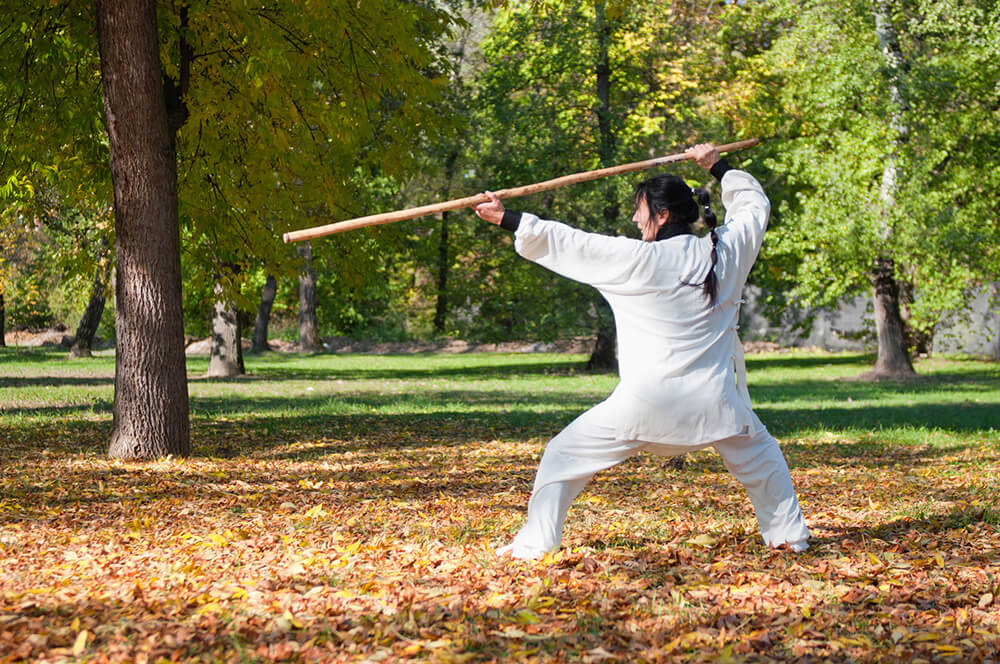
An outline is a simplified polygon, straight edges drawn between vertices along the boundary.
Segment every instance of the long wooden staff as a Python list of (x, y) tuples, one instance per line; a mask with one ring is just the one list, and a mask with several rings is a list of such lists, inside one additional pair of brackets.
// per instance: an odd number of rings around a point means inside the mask
[[(360, 217), (335, 223), (284, 233), (283, 238), (285, 243), (310, 239), (369, 226), (391, 223), (471, 206), (490, 200), (484, 193), (476, 195), (418, 207)], [(541, 182), (523, 186), (505, 189), (494, 192), (499, 199), (523, 196), (582, 182), (643, 170), (669, 163), (690, 159), (684, 152), (647, 160), (568, 175)], [(730, 152), (755, 146), (760, 141), (755, 138), (717, 146), (717, 150), (721, 153)]]

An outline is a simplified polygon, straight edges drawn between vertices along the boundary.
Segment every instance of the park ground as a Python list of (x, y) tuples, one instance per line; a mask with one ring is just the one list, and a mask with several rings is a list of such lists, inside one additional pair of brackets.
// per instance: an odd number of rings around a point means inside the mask
[(225, 381), (203, 379), (207, 359), (189, 358), (193, 457), (137, 464), (108, 460), (114, 369), (113, 356), (71, 360), (52, 350), (0, 349), (0, 661), (421, 661), (448, 662), (524, 661), (999, 661), (1000, 650), (1000, 363), (934, 358), (918, 362), (919, 380), (901, 383), (852, 381), (872, 360), (860, 354), (761, 353), (748, 358), (749, 381), (758, 413), (782, 442), (814, 540), (804, 555), (770, 550), (761, 543), (749, 501), (712, 450), (691, 454), (680, 471), (661, 458), (641, 455), (597, 477), (570, 511), (563, 548), (539, 562), (498, 561), (492, 549), (508, 540), (520, 525), (539, 454), (549, 436), (613, 389), (615, 377), (581, 372), (584, 356), (561, 354), (262, 355), (248, 357), (249, 376)]

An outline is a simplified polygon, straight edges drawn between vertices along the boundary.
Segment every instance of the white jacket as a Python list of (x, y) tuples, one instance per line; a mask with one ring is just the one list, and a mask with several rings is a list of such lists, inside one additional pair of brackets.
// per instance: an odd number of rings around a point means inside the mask
[(617, 412), (616, 431), (619, 439), (698, 447), (738, 434), (753, 434), (764, 428), (752, 409), (746, 386), (743, 354), (737, 328), (743, 286), (761, 247), (771, 206), (759, 183), (745, 171), (729, 170), (721, 177), (722, 200), (726, 210), (725, 224), (718, 227), (718, 261), (715, 269), (719, 287), (715, 306), (710, 306), (700, 284), (711, 268), (711, 240), (709, 236), (680, 235), (654, 242), (589, 233), (524, 213), (515, 234), (515, 250), (522, 256), (568, 278), (596, 287), (610, 304), (616, 321), (620, 382), (610, 398)]

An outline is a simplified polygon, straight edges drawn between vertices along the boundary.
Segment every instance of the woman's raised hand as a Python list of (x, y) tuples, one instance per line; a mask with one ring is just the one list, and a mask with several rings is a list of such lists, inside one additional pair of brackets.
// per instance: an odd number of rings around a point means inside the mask
[(714, 145), (710, 143), (702, 143), (689, 148), (684, 153), (688, 156), (700, 166), (707, 170), (711, 169), (714, 164), (719, 161), (720, 156)]
[(505, 210), (504, 206), (498, 197), (492, 191), (486, 191), (485, 194), (490, 200), (476, 205), (473, 208), (477, 216), (484, 220), (497, 225), (501, 224)]

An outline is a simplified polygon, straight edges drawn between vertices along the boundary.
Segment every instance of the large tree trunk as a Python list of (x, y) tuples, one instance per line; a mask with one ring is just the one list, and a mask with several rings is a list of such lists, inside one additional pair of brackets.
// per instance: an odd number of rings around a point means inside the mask
[[(599, 155), (601, 167), (612, 166), (615, 160), (616, 142), (610, 105), (611, 75), (609, 48), (611, 37), (611, 26), (607, 20), (605, 2), (596, 2), (595, 7), (595, 31), (598, 44), (598, 56), (595, 69), (598, 104), (597, 113), (599, 136)], [(595, 327), (596, 337), (595, 345), (586, 366), (587, 370), (598, 371), (617, 370), (616, 347), (616, 334), (613, 315), (606, 300), (598, 295), (595, 301), (597, 314)], [(612, 233), (619, 220), (619, 208), (613, 187), (604, 183), (605, 203), (603, 211), (604, 231)]]
[(167, 118), (160, 64), (155, 0), (99, 0), (97, 9), (102, 81), (114, 195), (116, 230), (116, 368), (112, 431), (108, 456), (126, 459), (151, 459), (169, 455), (190, 454), (188, 395), (184, 354), (175, 149)]
[(304, 265), (303, 270), (300, 274), (298, 327), (299, 337), (299, 345), (302, 350), (312, 352), (318, 348), (318, 328), (316, 312), (316, 296), (315, 275), (312, 269), (312, 251), (310, 242), (304, 242), (298, 249), (298, 254), (303, 257)]
[(901, 147), (909, 137), (906, 116), (908, 106), (903, 85), (905, 61), (892, 20), (889, 0), (880, 0), (875, 5), (876, 31), (886, 68), (890, 111), (889, 123), (892, 134), (892, 150), (885, 160), (881, 181), (880, 198), (882, 226), (881, 237), (884, 254), (875, 259), (870, 277), (873, 287), (873, 298), (878, 347), (876, 363), (871, 372), (877, 376), (909, 376), (915, 374), (908, 352), (900, 308), (899, 287), (895, 278), (895, 264), (890, 255), (894, 236), (892, 221), (898, 188), (898, 164)]
[(106, 240), (102, 245), (101, 258), (105, 263), (97, 267), (90, 297), (88, 304), (79, 322), (70, 352), (70, 357), (91, 357), (91, 351), (99, 324), (103, 315), (106, 301), (106, 293), (110, 277), (112, 262), (104, 255), (107, 244)]
[(234, 305), (224, 299), (222, 283), (216, 283), (214, 290), (216, 300), (213, 309), (213, 315), (210, 359), (206, 377), (231, 377), (245, 374), (245, 368), (242, 351), (240, 318)]
[(251, 348), (252, 352), (262, 352), (270, 349), (268, 341), (268, 330), (270, 315), (276, 295), (276, 279), (272, 275), (268, 275), (262, 291), (253, 330)]
[[(441, 213), (441, 220), (438, 249), (437, 274), (437, 290), (435, 314), (433, 324), (435, 333), (444, 334), (448, 310), (448, 282), (450, 263), (449, 238), (449, 211)], [(445, 186), (442, 195), (443, 200), (449, 198), (458, 155), (458, 151), (452, 151), (447, 157), (445, 165)]]

